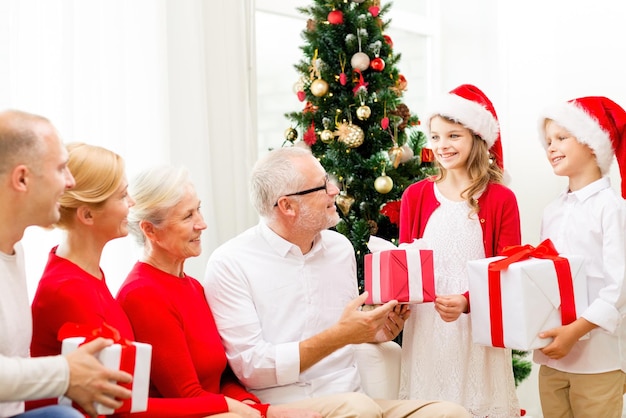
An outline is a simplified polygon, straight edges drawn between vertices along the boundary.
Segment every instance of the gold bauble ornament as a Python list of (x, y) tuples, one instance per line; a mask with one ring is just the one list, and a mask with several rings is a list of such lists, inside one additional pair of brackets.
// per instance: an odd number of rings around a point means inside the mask
[(353, 196), (346, 194), (348, 193), (344, 191), (342, 191), (336, 196), (335, 201), (337, 206), (345, 217), (348, 214), (352, 205), (354, 204), (355, 200)]
[(356, 109), (356, 114), (359, 120), (366, 120), (370, 117), (371, 113), (371, 110), (369, 106), (365, 105), (362, 105)]
[(327, 144), (331, 143), (334, 139), (334, 134), (331, 130), (325, 129), (320, 133), (320, 138), (322, 142)]
[(351, 58), (351, 64), (352, 68), (357, 69), (361, 71), (364, 71), (368, 69), (370, 64), (370, 59), (368, 55), (362, 52), (356, 52)]
[(388, 193), (392, 190), (393, 186), (393, 181), (390, 177), (385, 174), (384, 174), (375, 179), (374, 185), (375, 188), (379, 193), (384, 194)]
[(284, 133), (284, 136), (287, 141), (293, 142), (298, 138), (298, 134), (297, 130), (291, 127), (289, 128), (287, 128)]
[(310, 90), (313, 95), (317, 97), (321, 97), (327, 94), (329, 89), (329, 85), (325, 80), (321, 79), (318, 78), (312, 82), (310, 86)]
[(337, 127), (335, 134), (338, 138), (339, 141), (344, 143), (350, 148), (355, 148), (359, 146), (363, 143), (364, 139), (364, 133), (362, 129), (358, 126), (351, 123), (344, 122)]

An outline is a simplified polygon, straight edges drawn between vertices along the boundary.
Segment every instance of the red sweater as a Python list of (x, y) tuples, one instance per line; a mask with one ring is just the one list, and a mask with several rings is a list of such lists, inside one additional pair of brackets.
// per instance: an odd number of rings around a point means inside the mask
[[(521, 244), (520, 216), (516, 198), (512, 191), (502, 184), (490, 183), (478, 200), (479, 209), (478, 216), (483, 232), (483, 243), (486, 258), (499, 255), (504, 247)], [(435, 197), (433, 181), (426, 179), (411, 185), (404, 191), (401, 202), (399, 237), (400, 243), (410, 243), (415, 238), (422, 238), (427, 223), (431, 215), (440, 204)]]
[[(31, 356), (58, 355), (61, 351), (61, 343), (57, 339), (57, 332), (64, 323), (69, 322), (84, 324), (97, 329), (104, 322), (118, 329), (122, 337), (135, 341), (133, 330), (127, 316), (110, 292), (104, 279), (100, 280), (66, 259), (56, 256), (56, 246), (51, 251), (32, 304), (33, 320), (33, 335), (31, 349)], [(149, 398), (147, 412), (132, 414), (132, 417), (169, 418), (177, 417), (184, 418), (198, 418), (219, 412), (227, 412), (225, 404), (216, 405), (214, 399), (205, 397), (187, 398), (182, 397), (165, 399), (161, 397), (154, 397)], [(56, 398), (47, 400), (27, 402), (27, 409), (33, 409), (44, 405), (57, 403)], [(116, 414), (116, 416), (131, 416), (128, 414)], [(137, 337), (136, 341), (143, 341)]]
[[(137, 262), (118, 292), (117, 299), (129, 318), (137, 340), (151, 344), (153, 349), (150, 391), (150, 396), (174, 398), (178, 397), (206, 399), (212, 407), (210, 414), (228, 412), (225, 396), (242, 401), (248, 399), (259, 402), (255, 396), (244, 389), (227, 365), (226, 355), (211, 311), (205, 298), (203, 288), (197, 280), (186, 275), (182, 278), (170, 275), (145, 263)], [(253, 405), (264, 413), (267, 406)]]

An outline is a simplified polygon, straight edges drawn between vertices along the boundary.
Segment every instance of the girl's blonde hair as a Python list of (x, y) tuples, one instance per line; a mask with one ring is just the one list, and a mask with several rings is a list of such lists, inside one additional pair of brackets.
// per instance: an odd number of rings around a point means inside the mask
[[(471, 214), (477, 214), (480, 208), (477, 201), (474, 197), (485, 189), (489, 183), (497, 183), (501, 184), (503, 181), (503, 172), (496, 162), (495, 157), (491, 154), (485, 141), (470, 129), (466, 127), (471, 133), (473, 140), (472, 147), (466, 165), (471, 183), (469, 187), (462, 191), (462, 196), (469, 203), (471, 210)], [(445, 179), (446, 175), (446, 169), (435, 159), (435, 166), (437, 170), (434, 181), (439, 182)], [(453, 119), (442, 115), (435, 115), (451, 123), (464, 125)]]
[(94, 208), (100, 208), (111, 195), (115, 193), (123, 181), (125, 174), (124, 161), (119, 155), (103, 147), (77, 142), (66, 145), (69, 154), (68, 167), (75, 180), (76, 184), (72, 189), (66, 190), (60, 199), (60, 219), (55, 225), (64, 229), (70, 226), (77, 208), (84, 205)]

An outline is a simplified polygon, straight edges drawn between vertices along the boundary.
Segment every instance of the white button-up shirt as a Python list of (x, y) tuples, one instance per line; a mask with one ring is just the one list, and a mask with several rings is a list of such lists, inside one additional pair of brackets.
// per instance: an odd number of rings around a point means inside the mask
[(356, 265), (352, 244), (342, 235), (330, 230), (322, 231), (316, 238), (310, 251), (303, 255), (299, 247), (283, 239), (262, 222), (219, 247), (209, 258), (204, 283), (206, 296), (215, 318), (232, 369), (244, 385), (264, 402), (280, 404), (307, 398), (345, 392), (360, 391), (360, 382), (352, 345), (336, 351), (300, 374), (299, 342), (319, 333), (334, 324), (340, 317), (347, 303), (357, 296)]
[(581, 340), (576, 343), (569, 354), (558, 360), (551, 360), (537, 349), (534, 353), (534, 361), (562, 371), (577, 373), (598, 373), (616, 370), (626, 371), (626, 326), (624, 319), (626, 312), (626, 202), (611, 188), (609, 178), (604, 177), (575, 192), (563, 192), (556, 200), (546, 207), (542, 221), (541, 237), (551, 239), (559, 253), (585, 256), (589, 305), (581, 316), (599, 327), (590, 332), (590, 338)]

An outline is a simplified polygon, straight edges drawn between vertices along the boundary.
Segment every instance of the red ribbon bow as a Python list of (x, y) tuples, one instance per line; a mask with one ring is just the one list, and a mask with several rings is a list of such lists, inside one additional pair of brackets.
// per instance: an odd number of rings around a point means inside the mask
[(511, 264), (531, 258), (548, 259), (553, 261), (556, 271), (561, 302), (561, 316), (562, 324), (566, 325), (576, 320), (576, 312), (572, 278), (569, 262), (566, 258), (560, 257), (551, 240), (546, 239), (535, 248), (530, 245), (505, 247), (502, 253), (506, 258), (490, 263), (488, 267), (488, 276), (492, 346), (497, 347), (504, 347), (501, 289), (501, 271), (507, 269)]
[[(83, 337), (86, 339), (79, 345), (82, 345), (101, 337), (112, 339), (115, 344), (119, 344), (122, 347), (119, 370), (127, 372), (134, 376), (136, 355), (136, 346), (128, 339), (121, 337), (120, 332), (115, 328), (103, 322), (100, 328), (92, 328), (83, 324), (79, 324), (68, 322), (59, 329), (57, 337), (60, 342), (66, 338), (77, 337)], [(115, 410), (117, 412), (131, 411), (132, 402), (132, 398), (123, 401), (123, 406)], [(132, 391), (132, 382), (130, 383), (118, 383), (119, 385), (127, 388)]]
[(123, 346), (128, 346), (132, 345), (132, 341), (121, 337), (120, 332), (115, 328), (103, 322), (100, 328), (92, 328), (83, 324), (79, 324), (68, 322), (61, 327), (58, 332), (58, 340), (61, 341), (66, 338), (77, 337), (84, 337), (85, 341), (81, 345), (89, 342), (101, 337), (114, 340), (114, 342)]

